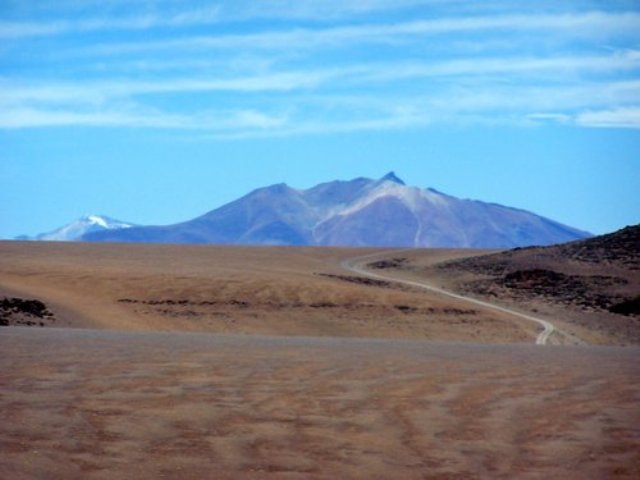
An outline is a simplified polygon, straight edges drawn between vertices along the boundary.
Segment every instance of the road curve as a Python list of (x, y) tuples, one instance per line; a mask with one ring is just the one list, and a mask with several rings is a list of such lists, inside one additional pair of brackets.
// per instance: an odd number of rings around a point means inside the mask
[(386, 256), (403, 252), (411, 249), (403, 249), (398, 251), (388, 252), (380, 252), (343, 260), (340, 265), (343, 268), (357, 274), (372, 278), (396, 282), (420, 288), (445, 296), (497, 311), (506, 313), (538, 324), (544, 328), (536, 337), (535, 344), (540, 345), (545, 345), (552, 333), (556, 330), (554, 325), (551, 322), (484, 301), (450, 292), (421, 282), (412, 281), (373, 273), (355, 264), (378, 257)]

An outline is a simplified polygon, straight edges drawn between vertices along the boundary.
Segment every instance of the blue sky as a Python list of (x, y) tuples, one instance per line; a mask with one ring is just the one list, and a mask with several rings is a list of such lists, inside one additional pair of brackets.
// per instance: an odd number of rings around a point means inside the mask
[(140, 224), (167, 224), (192, 218), (263, 185), (284, 182), (301, 189), (336, 178), (379, 177), (392, 169), (409, 184), (434, 188), (456, 196), (495, 202), (526, 209), (582, 229), (601, 234), (640, 220), (640, 6), (636, 0), (583, 1), (329, 0), (195, 1), (65, 0), (0, 0), (0, 238), (48, 231), (87, 213), (101, 213)]

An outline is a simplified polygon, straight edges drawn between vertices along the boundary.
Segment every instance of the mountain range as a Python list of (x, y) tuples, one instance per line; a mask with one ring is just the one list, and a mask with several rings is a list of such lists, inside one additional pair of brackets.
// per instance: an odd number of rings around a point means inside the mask
[(333, 181), (302, 190), (293, 188), (283, 183), (260, 188), (234, 201), (186, 222), (164, 226), (129, 226), (125, 228), (88, 231), (76, 239), (94, 242), (128, 242), (279, 245), (418, 247), (504, 248), (535, 245), (548, 245), (589, 237), (588, 233), (523, 210), (475, 200), (459, 199), (430, 188), (424, 189), (407, 185), (392, 172), (379, 179), (358, 178), (348, 181)]

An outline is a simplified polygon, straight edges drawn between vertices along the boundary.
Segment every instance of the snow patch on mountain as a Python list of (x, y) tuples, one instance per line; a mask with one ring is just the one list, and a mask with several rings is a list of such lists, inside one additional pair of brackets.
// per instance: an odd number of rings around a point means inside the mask
[(126, 228), (131, 225), (128, 225), (124, 227), (117, 227), (113, 224), (109, 224), (107, 220), (104, 218), (100, 216), (96, 215), (88, 215), (86, 218), (89, 222), (107, 229), (113, 228)]
[(34, 237), (20, 237), (24, 239), (46, 241), (72, 241), (79, 240), (84, 234), (95, 232), (109, 230), (116, 230), (134, 227), (134, 224), (128, 223), (102, 215), (90, 214), (82, 217), (70, 223), (52, 231), (38, 235)]

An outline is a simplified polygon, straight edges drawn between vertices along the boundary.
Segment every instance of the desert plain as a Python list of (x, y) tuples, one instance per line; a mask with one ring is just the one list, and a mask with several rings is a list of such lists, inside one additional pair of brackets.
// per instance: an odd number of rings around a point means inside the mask
[(425, 278), (417, 271), (384, 271), (385, 280), (365, 276), (344, 268), (364, 258), (395, 258), (397, 251), (363, 249), (141, 245), (27, 242), (0, 242), (0, 297), (38, 300), (48, 311), (30, 326), (0, 327), (0, 477), (13, 479), (242, 478), (300, 479), (305, 478), (640, 478), (640, 348), (620, 342), (621, 335), (573, 320), (575, 311), (565, 317), (557, 306), (535, 306), (556, 328), (547, 345), (534, 345), (541, 326), (522, 317), (402, 283), (409, 278), (445, 288), (451, 279), (430, 266), (442, 261), (487, 253), (464, 250), (418, 250), (402, 254), (424, 267)]

